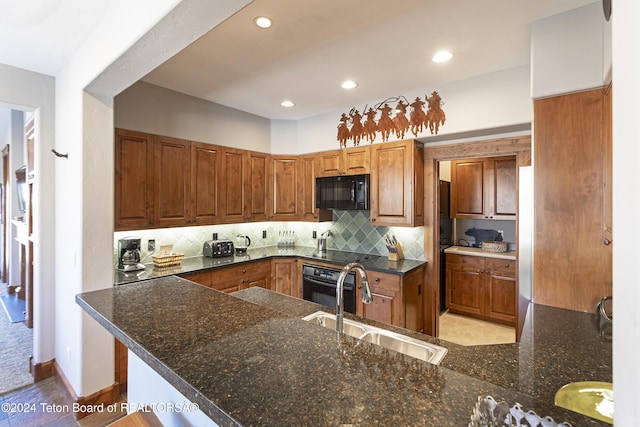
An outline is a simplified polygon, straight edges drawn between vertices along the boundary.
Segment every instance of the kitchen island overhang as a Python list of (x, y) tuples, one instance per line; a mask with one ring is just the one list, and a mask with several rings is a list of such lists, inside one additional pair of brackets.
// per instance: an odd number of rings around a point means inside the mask
[[(218, 425), (396, 425), (435, 424), (466, 425), (478, 397), (489, 395), (519, 403), (540, 413), (555, 416), (557, 420), (578, 421), (575, 425), (602, 425), (589, 419), (560, 409), (529, 395), (441, 367), (407, 357), (309, 323), (299, 318), (210, 289), (176, 277), (167, 277), (81, 294), (76, 297), (77, 303), (145, 363)], [(309, 313), (320, 306), (313, 305)]]

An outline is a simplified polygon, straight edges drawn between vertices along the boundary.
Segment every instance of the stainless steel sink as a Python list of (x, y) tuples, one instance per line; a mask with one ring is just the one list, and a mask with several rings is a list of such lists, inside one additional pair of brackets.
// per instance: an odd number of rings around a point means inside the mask
[[(344, 319), (344, 333), (372, 344), (376, 345), (437, 365), (441, 362), (448, 350), (446, 348), (387, 330), (364, 324), (348, 319)], [(322, 311), (318, 311), (302, 318), (305, 320), (327, 328), (335, 330), (336, 324), (335, 315)]]

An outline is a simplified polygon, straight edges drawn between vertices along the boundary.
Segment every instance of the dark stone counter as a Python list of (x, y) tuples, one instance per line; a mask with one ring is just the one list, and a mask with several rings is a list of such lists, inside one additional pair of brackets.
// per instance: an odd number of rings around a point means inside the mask
[[(419, 361), (303, 321), (300, 317), (325, 307), (258, 288), (252, 288), (228, 295), (176, 277), (166, 277), (77, 295), (76, 300), (88, 313), (146, 363), (220, 425), (283, 425), (336, 426), (345, 424), (362, 425), (467, 425), (478, 396), (490, 395), (511, 405), (517, 402), (541, 415), (551, 415), (557, 422), (568, 421), (574, 426), (596, 426), (605, 424), (553, 406), (553, 395), (556, 385), (571, 381), (611, 380), (611, 345), (598, 345), (597, 335), (588, 323), (574, 323), (569, 311), (536, 307), (527, 327), (525, 344), (482, 348), (457, 346), (416, 333), (402, 332), (446, 346), (450, 350), (440, 367)], [(596, 339), (579, 343), (587, 336), (596, 335)]]
[(399, 261), (389, 261), (386, 257), (352, 252), (329, 250), (320, 255), (315, 248), (305, 247), (298, 247), (290, 249), (283, 249), (274, 246), (247, 250), (247, 254), (218, 258), (211, 258), (200, 256), (184, 258), (181, 264), (173, 267), (157, 268), (152, 264), (146, 264), (144, 270), (125, 273), (115, 270), (114, 285), (120, 285), (150, 279), (185, 273), (207, 270), (254, 261), (270, 259), (276, 257), (294, 257), (333, 264), (341, 267), (351, 262), (360, 262), (368, 270), (394, 274), (403, 275), (425, 264), (425, 261), (407, 259)]

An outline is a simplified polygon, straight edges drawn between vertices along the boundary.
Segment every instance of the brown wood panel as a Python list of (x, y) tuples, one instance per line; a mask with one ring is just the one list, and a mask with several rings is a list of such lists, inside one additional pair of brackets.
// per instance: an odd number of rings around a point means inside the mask
[(318, 171), (318, 177), (339, 176), (342, 172), (342, 150), (332, 150), (330, 151), (317, 153), (317, 163)]
[(361, 147), (354, 147), (343, 150), (343, 158), (342, 173), (347, 175), (370, 174), (370, 153), (371, 151), (370, 146), (363, 146)]
[(514, 324), (516, 316), (516, 304), (517, 298), (516, 293), (516, 281), (515, 277), (507, 277), (499, 275), (495, 274), (487, 274), (486, 281), (487, 294), (488, 300), (486, 303), (486, 314), (490, 319), (500, 321), (512, 325)]
[(491, 201), (492, 207), (492, 217), (495, 219), (515, 219), (517, 208), (517, 168), (515, 155), (508, 157), (492, 158), (490, 161), (492, 166), (493, 180)]
[(246, 198), (246, 213), (245, 217), (246, 221), (268, 221), (270, 216), (269, 199), (271, 194), (269, 182), (269, 155), (264, 153), (252, 152), (247, 152), (247, 157), (248, 165), (246, 169), (248, 175), (245, 176)]
[(534, 224), (534, 299), (537, 303), (591, 313), (599, 299), (606, 295), (611, 295), (612, 271), (611, 248), (604, 243), (603, 213), (607, 208), (603, 198), (605, 182), (610, 180), (610, 166), (602, 164), (611, 143), (603, 139), (605, 115), (603, 88), (534, 101), (535, 136), (534, 167), (535, 184), (534, 195), (535, 210)]
[(485, 172), (484, 159), (471, 159), (452, 162), (451, 169), (452, 176), (451, 195), (451, 216), (457, 218), (484, 218), (485, 212), (484, 199), (485, 201)]
[(154, 225), (158, 227), (179, 226), (185, 225), (189, 222), (191, 197), (190, 186), (191, 181), (190, 166), (190, 142), (183, 140), (161, 136), (154, 136)]
[(316, 208), (316, 184), (315, 180), (317, 175), (316, 171), (317, 167), (317, 155), (308, 155), (306, 156), (302, 156), (301, 161), (302, 198), (301, 205), (302, 220), (316, 222), (321, 221), (330, 221), (334, 218), (331, 210), (322, 210)]
[(220, 200), (222, 213), (221, 216), (223, 222), (227, 223), (240, 222), (244, 222), (245, 216), (245, 200), (246, 196), (245, 189), (246, 164), (245, 159), (245, 153), (240, 150), (228, 148), (222, 149), (221, 178), (222, 186), (220, 194)]
[(180, 274), (180, 277), (205, 286), (210, 287), (212, 286), (212, 273), (210, 269), (205, 271), (201, 271), (188, 273)]
[(271, 266), (271, 288), (275, 291), (284, 294), (296, 297), (301, 298), (302, 292), (301, 279), (298, 273), (297, 259), (293, 258), (273, 258)]
[(120, 129), (115, 129), (115, 183), (114, 187), (115, 231), (149, 227), (153, 222), (153, 135)]
[(215, 224), (220, 222), (220, 217), (218, 198), (220, 163), (221, 158), (220, 147), (207, 144), (192, 142), (191, 147), (191, 215), (190, 222), (201, 225), (210, 224)]
[(300, 168), (300, 159), (296, 156), (271, 156), (271, 171), (273, 195), (271, 211), (272, 213), (271, 219), (280, 221), (295, 220), (299, 220), (301, 216), (299, 209), (301, 191)]
[(408, 329), (420, 332), (423, 330), (424, 304), (423, 298), (424, 282), (424, 268), (420, 268), (409, 273), (402, 278), (402, 289), (404, 304), (404, 327)]

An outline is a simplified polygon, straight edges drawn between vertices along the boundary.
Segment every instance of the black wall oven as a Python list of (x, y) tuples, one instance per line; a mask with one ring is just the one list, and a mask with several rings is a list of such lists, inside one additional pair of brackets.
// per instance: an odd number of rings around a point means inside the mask
[[(317, 303), (333, 309), (336, 309), (336, 296), (337, 280), (342, 270), (303, 264), (302, 277), (302, 289), (303, 299), (309, 301)], [(355, 272), (350, 272), (345, 278), (343, 291), (344, 303), (344, 311), (355, 314), (355, 285), (356, 279)]]

